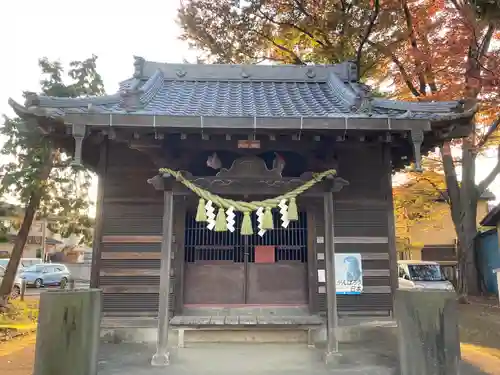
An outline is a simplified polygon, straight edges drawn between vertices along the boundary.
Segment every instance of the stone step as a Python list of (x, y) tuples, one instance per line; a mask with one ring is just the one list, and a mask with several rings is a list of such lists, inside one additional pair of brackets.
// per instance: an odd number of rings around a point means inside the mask
[(199, 329), (195, 330), (184, 330), (182, 338), (179, 333), (178, 345), (181, 347), (187, 346), (191, 343), (304, 343), (308, 343), (308, 332), (300, 329), (291, 329), (287, 330), (279, 329), (254, 329), (250, 330), (246, 329), (236, 330), (220, 330)]
[(266, 316), (305, 316), (310, 315), (309, 308), (306, 306), (249, 306), (227, 307), (210, 307), (205, 306), (201, 307), (185, 307), (183, 310), (183, 315), (190, 316), (213, 316), (217, 315), (222, 316), (234, 316), (245, 315), (249, 316), (253, 315)]
[(320, 316), (314, 315), (298, 315), (286, 316), (282, 315), (278, 316), (268, 315), (214, 315), (210, 316), (192, 315), (179, 315), (172, 318), (170, 322), (172, 327), (199, 328), (205, 328), (230, 329), (239, 327), (243, 327), (247, 328), (252, 327), (285, 327), (312, 326), (320, 326), (324, 324), (324, 320)]

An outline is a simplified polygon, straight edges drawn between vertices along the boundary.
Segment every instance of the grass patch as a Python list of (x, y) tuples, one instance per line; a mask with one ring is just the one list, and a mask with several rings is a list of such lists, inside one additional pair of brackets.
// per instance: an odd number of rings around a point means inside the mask
[(28, 299), (24, 301), (16, 300), (11, 300), (5, 309), (0, 314), (0, 330), (7, 329), (22, 330), (20, 329), (31, 327), (36, 324), (38, 317), (38, 300), (32, 299)]

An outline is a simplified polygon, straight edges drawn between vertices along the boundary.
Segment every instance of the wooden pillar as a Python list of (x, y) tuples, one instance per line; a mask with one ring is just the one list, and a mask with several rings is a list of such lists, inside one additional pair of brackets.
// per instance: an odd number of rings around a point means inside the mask
[(159, 303), (158, 326), (157, 349), (151, 361), (152, 366), (165, 366), (169, 364), (168, 340), (169, 322), (169, 312), (170, 274), (172, 255), (173, 225), (173, 191), (166, 190), (164, 193), (164, 206), (161, 254), (161, 263), (160, 284)]
[(338, 353), (338, 342), (336, 332), (338, 321), (336, 290), (335, 261), (334, 225), (334, 208), (332, 187), (327, 180), (328, 188), (324, 195), (324, 208), (325, 230), (325, 251), (326, 273), (327, 310), (327, 345), (325, 355), (325, 360), (327, 363)]
[[(385, 191), (385, 195), (387, 206), (388, 228), (389, 263), (390, 265), (390, 280), (391, 292), (393, 297), (398, 287), (398, 281), (397, 262), (398, 258), (396, 242), (395, 221), (392, 188), (392, 176), (391, 153), (390, 144), (384, 144), (383, 157), (386, 170), (385, 174), (386, 174), (385, 182), (382, 187)], [(394, 306), (392, 310), (394, 311)]]
[(99, 280), (101, 260), (102, 239), (104, 199), (104, 187), (106, 182), (108, 162), (109, 139), (106, 135), (100, 146), (100, 156), (98, 164), (98, 186), (96, 208), (96, 216), (94, 230), (94, 234), (92, 250), (92, 260), (91, 269), (90, 288), (98, 288), (100, 284)]

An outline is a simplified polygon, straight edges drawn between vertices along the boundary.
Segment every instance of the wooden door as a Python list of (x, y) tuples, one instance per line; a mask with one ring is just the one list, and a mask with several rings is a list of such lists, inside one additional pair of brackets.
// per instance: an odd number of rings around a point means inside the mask
[(290, 222), (288, 228), (283, 228), (278, 210), (273, 213), (274, 229), (266, 232), (261, 237), (257, 233), (249, 237), (249, 250), (247, 280), (247, 292), (246, 303), (250, 304), (271, 305), (304, 305), (308, 304), (307, 231), (307, 218), (305, 212), (299, 213), (299, 220)]
[(188, 212), (186, 216), (185, 236), (184, 305), (237, 305), (245, 303), (245, 245), (240, 232), (241, 214), (236, 217), (236, 231), (217, 232), (208, 230), (205, 223), (196, 222), (194, 212)]
[(236, 216), (236, 231), (217, 232), (206, 229), (206, 223), (197, 223), (192, 212), (186, 215), (185, 240), (185, 270), (184, 305), (300, 305), (308, 303), (307, 245), (307, 220), (305, 213), (299, 213), (299, 221), (291, 222), (287, 228), (282, 228), (279, 213), (274, 211), (274, 229), (267, 231), (262, 237), (258, 233), (256, 218), (253, 214), (254, 235), (243, 237), (240, 233), (242, 214)]

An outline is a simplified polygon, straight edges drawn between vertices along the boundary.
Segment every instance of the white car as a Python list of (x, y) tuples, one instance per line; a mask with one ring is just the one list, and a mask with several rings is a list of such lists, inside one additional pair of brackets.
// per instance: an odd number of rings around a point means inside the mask
[(404, 289), (423, 289), (446, 290), (453, 291), (454, 288), (451, 282), (447, 280), (443, 272), (439, 263), (431, 261), (409, 260), (398, 261), (398, 274), (399, 288)]
[[(22, 280), (18, 272), (15, 279), (12, 291), (12, 298), (16, 298), (20, 295), (21, 291), (22, 284)], [(3, 279), (6, 269), (6, 263), (4, 266), (2, 262), (2, 264), (0, 264), (0, 284), (2, 283)]]

